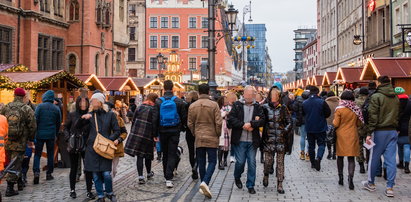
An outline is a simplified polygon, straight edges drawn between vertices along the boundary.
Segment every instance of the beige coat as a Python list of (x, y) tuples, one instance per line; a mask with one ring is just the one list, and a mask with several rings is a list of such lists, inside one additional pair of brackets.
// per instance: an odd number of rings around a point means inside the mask
[(218, 148), (219, 144), (219, 138), (221, 134), (222, 124), (222, 120), (221, 113), (219, 107), (217, 103), (210, 100), (208, 95), (200, 95), (199, 100), (190, 105), (188, 113), (188, 127), (195, 137), (195, 146), (198, 148), (202, 147), (211, 148)]
[(358, 156), (359, 154), (360, 147), (359, 143), (358, 128), (362, 124), (361, 122), (354, 112), (353, 112), (348, 108), (337, 108), (335, 112), (333, 123), (336, 128), (336, 156)]

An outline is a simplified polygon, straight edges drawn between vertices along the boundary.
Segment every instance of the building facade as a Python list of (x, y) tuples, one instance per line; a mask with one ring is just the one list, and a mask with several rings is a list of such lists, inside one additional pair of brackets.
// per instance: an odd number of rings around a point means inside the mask
[(299, 79), (303, 78), (304, 71), (303, 50), (306, 45), (307, 45), (309, 40), (311, 40), (315, 39), (316, 35), (316, 29), (300, 28), (301, 29), (294, 30), (295, 35), (294, 39), (295, 43), (294, 52), (295, 50), (295, 56), (294, 60), (295, 64), (294, 70), (295, 74), (295, 80), (299, 80)]
[(126, 67), (130, 77), (145, 78), (145, 57), (146, 39), (145, 34), (146, 24), (146, 12), (145, 14), (146, 6), (146, 0), (128, 0), (128, 32), (129, 44), (128, 44), (126, 60), (127, 60)]
[[(400, 26), (396, 26), (399, 24), (411, 24), (411, 15), (410, 17), (411, 9), (411, 0), (397, 0), (392, 2), (392, 6), (391, 10), (392, 14), (392, 21), (391, 25), (392, 29), (392, 45), (391, 49), (394, 57), (411, 57), (411, 53), (404, 53), (403, 50), (403, 43), (407, 44), (407, 42), (403, 42), (402, 37), (402, 31)], [(408, 33), (406, 31), (405, 33), (405, 37), (406, 39)], [(407, 52), (408, 51), (410, 50), (406, 48)]]
[(44, 0), (34, 1), (0, 0), (0, 29), (4, 39), (0, 42), (0, 46), (6, 50), (1, 52), (0, 63), (5, 64), (22, 64), (27, 66), (33, 71), (65, 70), (75, 74), (89, 74), (93, 73), (99, 76), (125, 75), (124, 60), (124, 48), (121, 47), (121, 41), (119, 38), (117, 45), (114, 44), (113, 36), (114, 38), (113, 27), (116, 26), (117, 19), (112, 17), (116, 15), (120, 17), (119, 13), (116, 13), (115, 4), (121, 11), (120, 2), (124, 2), (123, 7), (126, 2), (121, 0), (102, 0), (90, 1), (68, 0)]
[(362, 65), (362, 61), (363, 57), (362, 53), (363, 51), (363, 44), (356, 45), (353, 43), (354, 35), (363, 36), (363, 12), (362, 8), (364, 4), (363, 5), (363, 1), (342, 0), (338, 0), (337, 5), (337, 23), (338, 45), (337, 47), (338, 51), (338, 67), (346, 67), (353, 66), (357, 67)]
[(311, 77), (315, 75), (319, 72), (318, 61), (317, 39), (316, 36), (312, 38), (308, 43), (302, 50), (303, 54), (303, 73), (302, 78), (307, 78)]
[[(251, 78), (258, 81), (260, 84), (264, 80), (264, 76), (267, 72), (266, 57), (266, 32), (267, 30), (265, 24), (245, 24), (245, 32), (247, 36), (257, 37), (253, 44), (255, 48), (247, 46), (247, 78)], [(257, 81), (253, 81), (255, 85)]]
[(318, 9), (320, 12), (320, 32), (318, 33), (320, 36), (320, 42), (321, 46), (320, 53), (321, 57), (320, 63), (321, 73), (328, 71), (337, 71), (337, 60), (338, 62), (337, 54), (338, 56), (337, 49), (337, 1), (335, 0), (329, 1), (331, 0), (320, 0)]

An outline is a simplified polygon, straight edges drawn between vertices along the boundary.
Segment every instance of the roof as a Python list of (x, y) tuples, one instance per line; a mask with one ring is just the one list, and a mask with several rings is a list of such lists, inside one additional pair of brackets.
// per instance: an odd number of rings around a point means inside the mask
[(152, 82), (153, 80), (157, 80), (156, 79), (148, 78), (133, 78), (134, 83), (138, 86), (137, 87), (141, 88)]
[(10, 68), (15, 66), (15, 64), (0, 64), (0, 72), (2, 72)]
[(322, 86), (328, 86), (332, 84), (336, 78), (337, 72), (326, 72), (323, 77), (322, 84)]
[(99, 79), (106, 89), (108, 91), (125, 91), (124, 87), (128, 85), (129, 86), (131, 90), (137, 90), (138, 92), (138, 88), (132, 79), (128, 77), (100, 77)]
[(345, 83), (356, 83), (365, 82), (360, 80), (361, 74), (361, 73), (363, 69), (362, 67), (344, 67), (338, 69), (336, 80), (341, 80)]
[(94, 74), (78, 74), (80, 75), (75, 75), (78, 79), (82, 80), (87, 86), (91, 86), (91, 85), (95, 87), (95, 88), (103, 91), (107, 91), (107, 90), (103, 84), (101, 82), (98, 77)]
[(0, 72), (25, 72), (29, 71), (29, 68), (23, 65), (19, 64), (0, 64)]
[(310, 85), (314, 85), (318, 86), (322, 85), (322, 81), (324, 76), (322, 75), (317, 75), (313, 76), (311, 80)]
[(367, 61), (360, 78), (362, 80), (376, 80), (379, 76), (384, 75), (388, 76), (392, 78), (411, 78), (411, 58), (368, 58)]

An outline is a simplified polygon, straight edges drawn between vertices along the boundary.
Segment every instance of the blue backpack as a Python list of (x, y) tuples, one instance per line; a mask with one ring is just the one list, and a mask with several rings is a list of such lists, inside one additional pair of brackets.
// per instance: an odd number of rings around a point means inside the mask
[(180, 119), (179, 115), (177, 111), (177, 106), (175, 102), (173, 101), (178, 97), (174, 96), (170, 98), (161, 97), (162, 102), (160, 106), (160, 126), (166, 127), (170, 127), (177, 126), (180, 124)]

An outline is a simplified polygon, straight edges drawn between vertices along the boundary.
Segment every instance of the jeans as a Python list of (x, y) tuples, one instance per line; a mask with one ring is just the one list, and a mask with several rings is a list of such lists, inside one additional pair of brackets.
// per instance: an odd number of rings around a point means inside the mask
[(173, 177), (173, 172), (176, 167), (177, 163), (177, 151), (180, 135), (179, 133), (161, 133), (160, 135), (161, 149), (163, 153), (163, 159), (162, 164), (163, 162), (163, 168), (164, 176), (166, 180), (172, 180), (174, 176)]
[(51, 174), (53, 173), (54, 165), (54, 151), (55, 139), (36, 139), (35, 146), (35, 153), (33, 167), (33, 172), (36, 173), (40, 173), (40, 160), (42, 153), (44, 145), (45, 144), (46, 144), (47, 152), (47, 165), (48, 171), (47, 169), (47, 174)]
[(371, 150), (370, 156), (370, 160), (368, 172), (368, 181), (370, 184), (374, 184), (375, 177), (377, 173), (377, 169), (381, 166), (380, 161), (381, 155), (384, 155), (384, 164), (387, 168), (387, 188), (391, 188), (395, 185), (396, 169), (396, 154), (398, 135), (397, 131), (394, 130), (390, 131), (375, 131), (372, 138), (375, 144), (375, 145)]
[[(217, 162), (217, 148), (211, 148), (199, 147), (201, 148), (196, 148), (196, 154), (200, 177), (201, 181), (206, 183), (208, 186), (210, 181), (215, 170), (215, 169)], [(208, 156), (208, 165), (206, 170), (206, 162)]]
[(300, 150), (303, 151), (308, 151), (308, 149), (306, 149), (306, 143), (307, 133), (305, 129), (305, 125), (303, 125), (299, 127), (300, 139)]
[[(95, 188), (98, 196), (98, 198), (105, 198), (104, 191), (108, 194), (106, 195), (113, 195), (112, 177), (110, 171), (105, 171), (101, 172), (93, 172), (93, 180), (95, 184)], [(105, 190), (104, 188), (103, 190), (103, 184), (104, 182), (104, 186)]]
[[(317, 159), (322, 160), (325, 150), (325, 146), (326, 132), (322, 132), (324, 133), (309, 133), (307, 134), (308, 138), (309, 148), (309, 154), (311, 163), (314, 163), (315, 159)], [(316, 143), (318, 146), (317, 154), (316, 158), (314, 158), (316, 153), (315, 148)]]
[[(84, 158), (85, 154), (83, 153), (80, 154), (76, 153), (71, 153), (69, 154), (70, 158), (70, 166), (71, 164), (69, 177), (70, 183), (70, 188), (71, 190), (75, 190), (76, 180), (78, 169), (79, 164), (81, 164), (81, 158), (85, 159)], [(92, 179), (93, 177), (91, 172), (85, 171), (84, 170), (85, 174), (86, 182), (86, 186), (87, 192), (91, 192), (92, 188)]]
[(244, 171), (245, 164), (247, 160), (247, 164), (248, 168), (247, 174), (247, 178), (246, 187), (249, 188), (254, 188), (255, 184), (256, 174), (256, 153), (257, 149), (253, 146), (252, 142), (241, 142), (237, 145), (233, 145), (236, 160), (234, 174), (234, 178), (236, 179), (240, 179), (242, 174)]
[(398, 144), (398, 150), (399, 160), (405, 162), (409, 163), (410, 161), (410, 150), (409, 137), (407, 136), (399, 136), (397, 146)]

